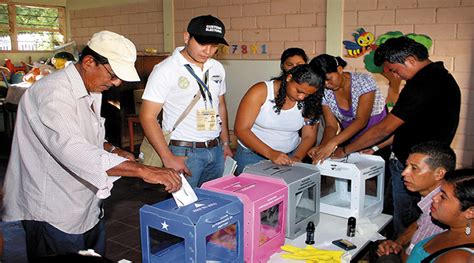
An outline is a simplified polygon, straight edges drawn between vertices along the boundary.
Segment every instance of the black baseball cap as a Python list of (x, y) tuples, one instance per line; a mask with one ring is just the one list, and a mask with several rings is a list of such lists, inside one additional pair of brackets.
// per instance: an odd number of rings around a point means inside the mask
[(188, 25), (187, 32), (195, 38), (198, 43), (203, 44), (216, 44), (221, 43), (219, 44), (229, 45), (224, 38), (225, 32), (225, 27), (221, 20), (217, 18), (210, 15), (206, 15), (204, 16), (199, 16), (194, 18), (190, 21)]

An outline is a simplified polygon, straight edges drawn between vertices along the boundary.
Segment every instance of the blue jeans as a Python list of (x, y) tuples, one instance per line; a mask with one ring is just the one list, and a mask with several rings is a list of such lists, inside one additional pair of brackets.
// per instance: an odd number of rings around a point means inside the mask
[(392, 185), (393, 208), (394, 208), (393, 218), (394, 232), (394, 237), (398, 237), (409, 225), (419, 218), (421, 212), (416, 204), (420, 201), (420, 196), (418, 193), (414, 193), (407, 190), (403, 182), (403, 179), (401, 175), (405, 167), (401, 162), (396, 159), (390, 159), (390, 166)]
[[(238, 144), (235, 156), (234, 157), (237, 163), (237, 166), (236, 170), (235, 175), (239, 175), (243, 172), (244, 168), (248, 165), (251, 165), (259, 162), (263, 160), (268, 160), (265, 157), (257, 153), (250, 149), (244, 147), (239, 144)], [(293, 156), (296, 150), (295, 148), (294, 150), (286, 154), (289, 156)]]
[(187, 178), (189, 184), (193, 187), (199, 187), (205, 182), (218, 178), (222, 177), (224, 169), (224, 154), (221, 145), (210, 148), (201, 148), (177, 146), (170, 145), (169, 147), (172, 153), (176, 156), (186, 156), (187, 158), (185, 162), (186, 166), (190, 169), (192, 176)]
[(82, 234), (69, 234), (64, 232), (45, 222), (29, 220), (23, 220), (22, 222), (25, 233), (27, 252), (28, 260), (33, 263), (37, 258), (60, 255), (64, 255), (72, 253), (76, 253), (80, 250), (94, 249), (96, 253), (105, 256), (105, 245), (106, 241), (105, 234), (105, 220), (101, 219), (93, 228)]
[(266, 158), (253, 151), (250, 149), (245, 148), (239, 144), (238, 144), (235, 156), (235, 159), (237, 163), (236, 173), (234, 174), (239, 175), (243, 172), (244, 168), (248, 165), (254, 164), (266, 159)]

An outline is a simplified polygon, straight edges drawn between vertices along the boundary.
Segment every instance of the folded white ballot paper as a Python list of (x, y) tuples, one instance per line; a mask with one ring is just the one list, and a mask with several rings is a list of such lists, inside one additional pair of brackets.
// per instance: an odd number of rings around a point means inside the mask
[(193, 189), (190, 185), (187, 180), (181, 172), (180, 175), (182, 183), (182, 187), (177, 191), (173, 193), (172, 194), (175, 201), (178, 207), (182, 207), (188, 205), (197, 201), (198, 199)]
[(232, 158), (228, 156), (227, 156), (225, 160), (225, 164), (224, 169), (223, 176), (234, 175), (234, 173), (237, 167), (237, 162)]

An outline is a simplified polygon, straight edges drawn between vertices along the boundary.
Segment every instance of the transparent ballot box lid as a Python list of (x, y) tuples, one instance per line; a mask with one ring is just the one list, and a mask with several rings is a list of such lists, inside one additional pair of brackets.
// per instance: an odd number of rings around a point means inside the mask
[(317, 196), (317, 186), (315, 185), (296, 193), (295, 196), (296, 211), (293, 216), (295, 217), (295, 223), (297, 224), (309, 217), (313, 215), (317, 212), (317, 206), (316, 202), (319, 202), (319, 196)]
[[(350, 179), (336, 178), (322, 175), (321, 179), (322, 185), (321, 202), (331, 205), (349, 209), (351, 208), (351, 197), (353, 184)], [(377, 191), (378, 187), (378, 181), (376, 176), (371, 178), (363, 181), (365, 185), (364, 187), (366, 190), (364, 195), (361, 199), (363, 204), (361, 208), (365, 209), (375, 204), (379, 201), (381, 197)]]
[(275, 237), (281, 234), (283, 228), (282, 223), (282, 219), (283, 215), (282, 210), (282, 203), (278, 203), (271, 207), (260, 212), (260, 223), (259, 244), (260, 246), (264, 244), (269, 240), (271, 240)]
[[(232, 262), (237, 259), (238, 254), (237, 237), (237, 226), (235, 223), (208, 235), (205, 239), (205, 246), (201, 248), (206, 250), (206, 261), (215, 262)], [(150, 249), (152, 256), (152, 262), (185, 262), (185, 241), (183, 238), (155, 229), (150, 229)]]

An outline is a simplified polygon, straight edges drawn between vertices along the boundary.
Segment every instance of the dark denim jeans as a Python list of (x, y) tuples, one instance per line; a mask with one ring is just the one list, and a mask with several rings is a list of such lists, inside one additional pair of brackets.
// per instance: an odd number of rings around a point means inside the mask
[(248, 165), (254, 164), (266, 159), (266, 158), (258, 154), (250, 149), (242, 147), (240, 144), (238, 144), (235, 156), (235, 159), (237, 163), (236, 173), (234, 174), (239, 175), (243, 172), (244, 168)]
[[(267, 160), (268, 159), (248, 148), (246, 148), (238, 144), (235, 156), (235, 159), (237, 163), (237, 167), (236, 170), (235, 175), (240, 175), (243, 171), (246, 166), (249, 165), (255, 164), (263, 160)], [(296, 149), (286, 154), (290, 155), (288, 156), (293, 156), (296, 150)]]
[(421, 212), (416, 204), (420, 201), (420, 196), (418, 193), (414, 193), (407, 190), (403, 182), (403, 179), (401, 175), (405, 167), (401, 162), (396, 159), (390, 159), (390, 167), (392, 183), (392, 192), (394, 213), (393, 214), (394, 237), (398, 237), (402, 233), (403, 233), (408, 226), (419, 218)]

